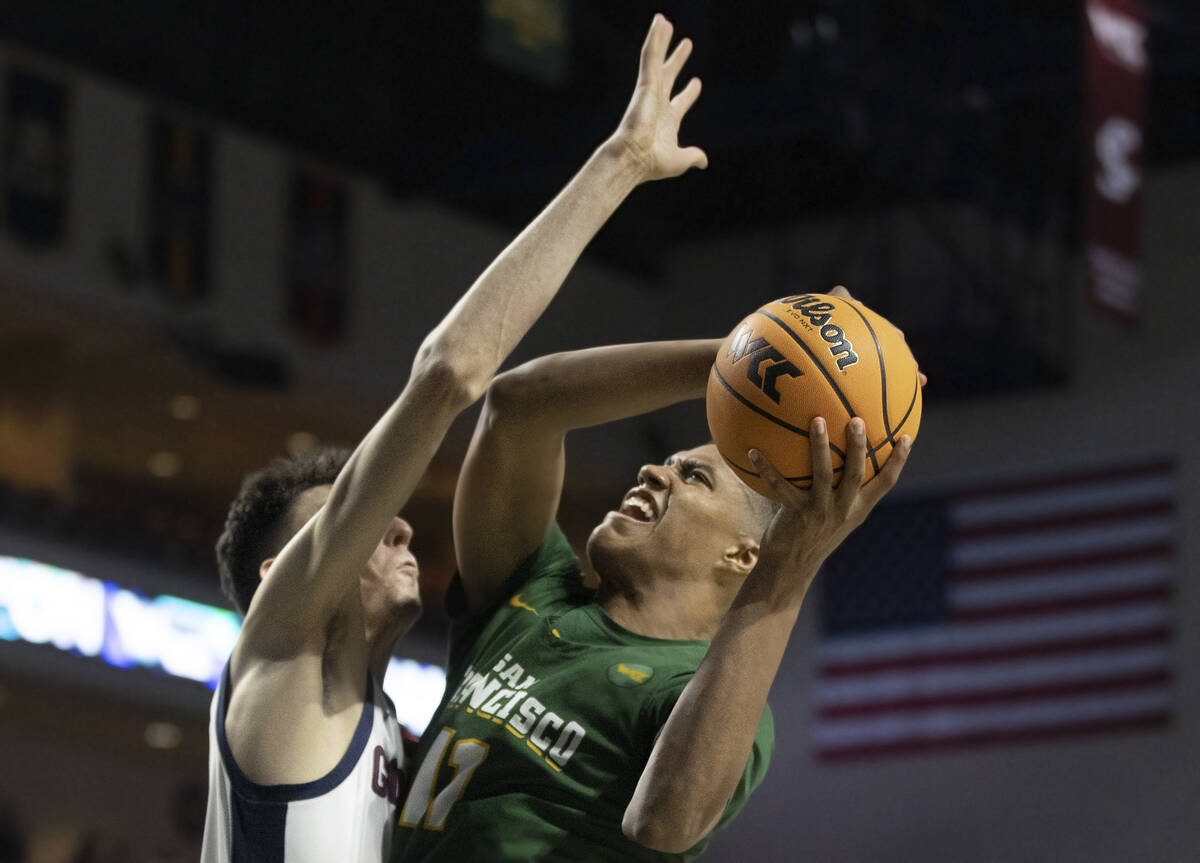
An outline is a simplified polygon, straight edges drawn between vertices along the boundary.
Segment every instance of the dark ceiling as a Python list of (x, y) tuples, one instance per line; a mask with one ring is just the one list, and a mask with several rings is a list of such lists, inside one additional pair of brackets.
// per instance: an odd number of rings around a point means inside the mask
[[(333, 3), (199, 2), (60, 0), (4, 0), (0, 34), (161, 95), (164, 99), (292, 142), (300, 148), (378, 176), (397, 198), (430, 197), (517, 228), (535, 214), (619, 119), (633, 81), (638, 47), (652, 12), (662, 9), (698, 46), (687, 70), (704, 78), (705, 93), (685, 125), (683, 138), (706, 148), (713, 164), (708, 174), (670, 183), (623, 209), (597, 240), (593, 251), (616, 265), (653, 278), (664, 247), (677, 242), (834, 213), (869, 214), (896, 202), (970, 201), (997, 219), (1014, 217), (1035, 233), (1055, 203), (1071, 213), (1058, 238), (1065, 255), (1077, 250), (1082, 4), (1076, 0), (909, 0), (905, 3), (844, 0), (621, 3), (544, 0), (541, 5), (567, 10), (561, 81), (551, 82), (486, 58), (486, 9), (513, 5), (500, 2), (416, 3), (352, 0)], [(1191, 0), (1159, 0), (1149, 5), (1152, 65), (1148, 159), (1161, 162), (1200, 154), (1200, 19)], [(1067, 372), (1039, 362), (997, 363), (990, 347), (972, 371), (961, 356), (938, 358), (932, 340), (910, 332), (923, 359), (951, 390), (988, 389), (1062, 377)], [(974, 281), (987, 262), (965, 260), (948, 242), (945, 292), (983, 291)], [(997, 309), (978, 342), (1001, 344), (1014, 321)]]

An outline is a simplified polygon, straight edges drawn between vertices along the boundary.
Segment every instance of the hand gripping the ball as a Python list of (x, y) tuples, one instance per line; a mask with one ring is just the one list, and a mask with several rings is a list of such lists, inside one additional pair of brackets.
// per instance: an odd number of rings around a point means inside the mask
[(691, 39), (683, 38), (671, 54), (667, 55), (673, 32), (673, 26), (662, 14), (655, 14), (641, 50), (638, 78), (631, 100), (617, 130), (610, 139), (610, 144), (629, 153), (640, 168), (644, 181), (678, 176), (693, 167), (707, 168), (707, 155), (698, 147), (680, 147), (678, 141), (679, 129), (683, 118), (699, 97), (701, 89), (700, 78), (694, 77), (675, 96), (671, 96), (677, 78), (693, 47)]
[(863, 485), (867, 452), (867, 439), (864, 421), (856, 416), (847, 426), (847, 448), (843, 478), (835, 489), (826, 423), (818, 416), (810, 425), (812, 484), (807, 490), (790, 484), (758, 450), (750, 450), (749, 457), (782, 506), (771, 522), (762, 540), (759, 563), (781, 571), (796, 572), (804, 581), (800, 589), (806, 589), (821, 564), (848, 535), (863, 522), (874, 507), (896, 484), (910, 452), (912, 441), (908, 435), (903, 436), (878, 474)]

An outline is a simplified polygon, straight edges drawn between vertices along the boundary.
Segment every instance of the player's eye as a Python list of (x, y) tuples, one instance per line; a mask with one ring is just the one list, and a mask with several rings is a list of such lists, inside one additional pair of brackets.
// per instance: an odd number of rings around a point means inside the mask
[(693, 478), (697, 479), (709, 488), (713, 488), (711, 481), (705, 473), (700, 470), (694, 468), (690, 468), (685, 473), (685, 477), (690, 479)]

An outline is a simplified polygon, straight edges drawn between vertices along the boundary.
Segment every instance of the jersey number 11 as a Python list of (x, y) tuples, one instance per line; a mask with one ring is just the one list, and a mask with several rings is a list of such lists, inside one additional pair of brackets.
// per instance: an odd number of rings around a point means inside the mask
[[(442, 830), (451, 808), (462, 796), (471, 777), (487, 756), (489, 745), (479, 740), (467, 738), (458, 740), (450, 747), (455, 730), (445, 726), (433, 742), (415, 777), (401, 813), (399, 822), (401, 826)], [(455, 769), (455, 776), (434, 798), (433, 787), (449, 747), (448, 764)]]

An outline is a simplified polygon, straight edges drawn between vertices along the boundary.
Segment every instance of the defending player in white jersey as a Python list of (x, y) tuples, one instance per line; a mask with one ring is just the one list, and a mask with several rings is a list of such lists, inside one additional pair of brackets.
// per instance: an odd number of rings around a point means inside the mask
[(656, 15), (642, 50), (637, 86), (621, 124), (542, 214), (512, 242), (421, 344), (404, 391), (348, 458), (330, 451), (297, 461), (280, 461), (247, 479), (231, 509), (217, 550), (223, 585), (246, 619), (214, 700), (210, 736), (210, 789), (202, 861), (365, 863), (387, 857), (403, 766), (402, 733), (379, 685), (394, 646), (420, 614), (417, 561), (409, 549), (413, 529), (397, 513), (403, 508), (455, 416), (482, 394), (495, 371), (550, 301), (587, 243), (632, 189), (644, 181), (677, 176), (708, 161), (701, 149), (677, 145), (679, 123), (700, 93), (696, 78), (672, 98), (670, 91), (691, 47), (686, 39), (668, 56), (672, 25)]

